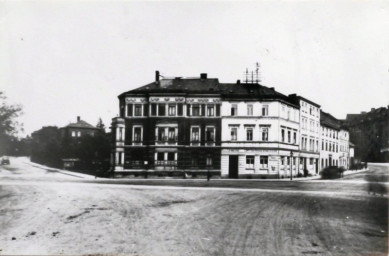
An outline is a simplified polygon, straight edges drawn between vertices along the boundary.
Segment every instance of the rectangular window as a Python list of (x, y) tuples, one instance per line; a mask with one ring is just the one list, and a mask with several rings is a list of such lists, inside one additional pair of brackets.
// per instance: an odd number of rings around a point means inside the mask
[(136, 104), (135, 107), (135, 116), (142, 116), (142, 105), (140, 104)]
[(268, 116), (268, 105), (264, 105), (263, 107), (262, 105), (262, 116)]
[(134, 137), (133, 141), (136, 142), (141, 142), (142, 138), (142, 128), (140, 127), (134, 127), (134, 135), (133, 139)]
[(174, 161), (175, 159), (175, 153), (173, 152), (168, 152), (167, 157), (168, 155), (168, 159), (166, 160), (170, 161)]
[(291, 131), (288, 130), (287, 135), (288, 133), (288, 143), (291, 143)]
[(158, 128), (158, 135), (157, 140), (159, 141), (163, 141), (167, 140), (165, 138), (165, 128)]
[(268, 156), (260, 156), (260, 168), (263, 169), (267, 169), (268, 167)]
[(143, 116), (146, 116), (146, 118), (149, 114), (148, 109), (149, 105), (145, 104), (143, 106)]
[(253, 139), (253, 128), (247, 128), (246, 133), (246, 140), (248, 141), (252, 141)]
[(285, 131), (283, 128), (281, 131), (281, 141), (284, 142), (285, 142)]
[(254, 156), (246, 156), (246, 168), (250, 169), (254, 169)]
[(262, 128), (262, 141), (268, 141), (268, 138), (269, 128)]
[(236, 104), (232, 104), (231, 109), (231, 116), (236, 116), (237, 114), (237, 105)]
[(176, 114), (176, 106), (174, 105), (169, 105), (168, 108), (168, 115), (171, 116), (175, 116)]
[(156, 116), (157, 114), (157, 104), (151, 104), (151, 116)]
[(177, 115), (179, 116), (183, 116), (183, 104), (178, 104), (177, 107)]
[(160, 116), (164, 116), (166, 115), (165, 110), (166, 112), (166, 108), (165, 104), (159, 104), (158, 107), (158, 115)]
[(214, 142), (215, 140), (215, 128), (213, 127), (206, 127), (206, 142)]
[(176, 141), (176, 139), (175, 128), (169, 128), (168, 131), (168, 140), (172, 142), (172, 141)]
[(81, 131), (77, 131), (77, 137), (81, 137)]
[(206, 106), (207, 105), (203, 104), (201, 106), (201, 116), (205, 116), (206, 112)]
[(192, 116), (200, 116), (200, 105), (196, 104), (192, 105)]
[(214, 110), (214, 105), (208, 105), (207, 108), (207, 116), (210, 116), (211, 117), (215, 115)]
[(162, 152), (158, 152), (157, 155), (157, 160), (160, 161), (164, 161), (164, 153)]
[(249, 116), (253, 116), (253, 105), (252, 104), (248, 104), (247, 107), (247, 115)]
[(191, 141), (195, 142), (199, 142), (200, 140), (200, 131), (199, 127), (192, 127), (192, 130)]
[(76, 132), (74, 131), (71, 132), (72, 136), (71, 134), (72, 137), (76, 137)]
[(211, 156), (207, 156), (206, 161), (206, 166), (208, 166), (208, 167), (213, 165), (213, 160)]
[(133, 116), (133, 104), (128, 104), (127, 107), (127, 116)]
[(231, 130), (231, 139), (232, 141), (236, 141), (237, 139), (237, 128), (236, 127), (232, 127)]
[(216, 116), (220, 116), (220, 105), (216, 105)]
[(296, 144), (297, 142), (297, 134), (295, 131), (293, 134), (293, 144)]

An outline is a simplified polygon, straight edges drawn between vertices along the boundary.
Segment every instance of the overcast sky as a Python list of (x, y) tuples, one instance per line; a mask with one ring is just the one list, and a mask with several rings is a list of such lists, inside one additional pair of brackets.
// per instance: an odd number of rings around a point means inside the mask
[(343, 119), (347, 113), (355, 113), (389, 105), (389, 1), (314, 1), (218, 2), (140, 2), (74, 1), (70, 2), (60, 1), (0, 1), (0, 90), (5, 91), (10, 103), (22, 103), (25, 113), (21, 118), (27, 135), (43, 126), (52, 125), (63, 126), (76, 120), (77, 115), (94, 126), (100, 116), (107, 127), (118, 112), (117, 95), (153, 81), (155, 69), (165, 76), (198, 76), (203, 73), (222, 82), (234, 82), (238, 79), (243, 79), (245, 69), (254, 70), (256, 62), (260, 62), (262, 84), (285, 94), (296, 93), (320, 104), (323, 110)]

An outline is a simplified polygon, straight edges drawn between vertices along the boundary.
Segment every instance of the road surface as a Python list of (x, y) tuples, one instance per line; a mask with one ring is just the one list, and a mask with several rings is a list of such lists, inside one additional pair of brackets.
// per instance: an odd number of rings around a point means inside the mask
[[(388, 201), (386, 196), (367, 195), (366, 184), (361, 174), (336, 181), (241, 181), (214, 180), (210, 182), (195, 180), (170, 181), (118, 180), (95, 179), (89, 176), (50, 171), (32, 166), (26, 158), (11, 158), (11, 166), (0, 166), (0, 254), (51, 254), (99, 254), (162, 255), (388, 255)], [(376, 172), (387, 174), (387, 169), (377, 168)]]

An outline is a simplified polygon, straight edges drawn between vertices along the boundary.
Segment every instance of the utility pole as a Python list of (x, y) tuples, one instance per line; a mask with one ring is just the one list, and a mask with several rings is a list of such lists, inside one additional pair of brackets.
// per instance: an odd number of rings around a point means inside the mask
[(293, 157), (293, 153), (291, 150), (290, 155), (290, 180), (293, 180), (292, 175), (292, 167)]

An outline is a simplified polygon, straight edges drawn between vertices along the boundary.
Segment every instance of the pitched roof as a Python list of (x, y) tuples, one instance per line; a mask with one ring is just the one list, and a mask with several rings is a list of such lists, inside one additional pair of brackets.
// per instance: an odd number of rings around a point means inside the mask
[(325, 112), (321, 110), (320, 115), (320, 124), (324, 126), (325, 126), (338, 130), (340, 130), (341, 126), (341, 122), (330, 114)]
[(62, 128), (82, 128), (86, 129), (84, 128), (91, 129), (100, 129), (82, 120), (79, 120), (79, 121), (75, 123), (71, 123), (67, 125), (64, 127)]
[(302, 100), (309, 103), (310, 104), (315, 106), (319, 108), (321, 107), (320, 105), (303, 97), (296, 94), (291, 94), (288, 96), (294, 103), (299, 105), (301, 103), (298, 101)]
[(229, 99), (235, 99), (239, 98), (248, 99), (281, 99), (295, 106), (299, 107), (299, 105), (290, 100), (287, 96), (280, 93), (271, 88), (255, 83), (256, 84), (236, 83), (219, 83), (218, 79), (214, 78), (200, 79), (202, 78), (175, 78), (171, 79), (163, 79), (158, 82), (160, 83), (153, 82), (135, 89), (122, 93), (117, 97), (121, 98), (126, 95), (161, 93), (165, 94), (170, 93), (176, 93), (207, 94), (216, 94)]

